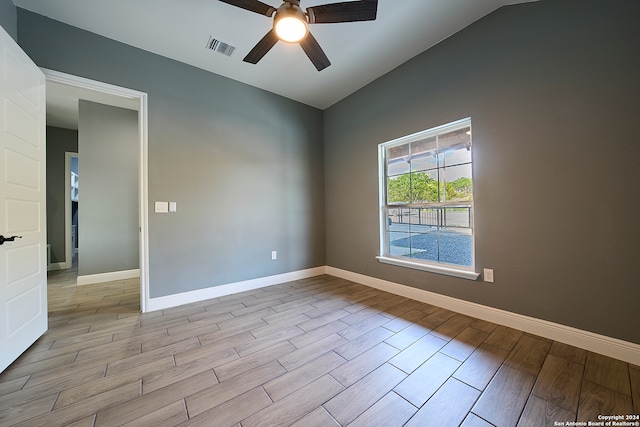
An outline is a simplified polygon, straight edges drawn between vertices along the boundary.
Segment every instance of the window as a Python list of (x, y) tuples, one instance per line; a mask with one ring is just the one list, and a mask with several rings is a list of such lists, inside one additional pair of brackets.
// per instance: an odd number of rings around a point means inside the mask
[(380, 261), (474, 279), (479, 276), (474, 272), (472, 150), (471, 119), (464, 119), (379, 145), (381, 217), (381, 238)]

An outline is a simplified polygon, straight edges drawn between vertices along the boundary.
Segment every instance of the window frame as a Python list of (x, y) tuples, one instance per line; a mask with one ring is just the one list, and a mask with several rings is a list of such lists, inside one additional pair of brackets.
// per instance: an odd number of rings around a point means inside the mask
[[(379, 231), (380, 243), (378, 261), (384, 263), (467, 279), (475, 280), (480, 276), (475, 271), (475, 240), (474, 219), (475, 215), (473, 186), (471, 192), (472, 198), (471, 202), (449, 202), (445, 201), (412, 203), (387, 203), (387, 196), (388, 187), (387, 149), (416, 142), (447, 133), (466, 128), (472, 129), (472, 119), (468, 117), (379, 144), (378, 149), (379, 181)], [(470, 211), (471, 247), (471, 266), (466, 266), (435, 261), (412, 258), (406, 256), (392, 255), (388, 253), (389, 241), (389, 235), (387, 213), (388, 209), (433, 208), (445, 208), (449, 206), (459, 206), (460, 204), (469, 205)], [(473, 142), (471, 138), (471, 167), (472, 181), (474, 176), (473, 157)], [(445, 167), (438, 164), (436, 170), (445, 169)]]

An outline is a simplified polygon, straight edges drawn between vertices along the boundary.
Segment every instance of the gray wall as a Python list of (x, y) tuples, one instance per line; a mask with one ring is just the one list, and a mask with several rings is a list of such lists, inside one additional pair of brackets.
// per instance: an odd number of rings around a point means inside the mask
[(78, 275), (87, 275), (130, 270), (139, 268), (139, 202), (138, 179), (139, 164), (138, 113), (134, 111), (84, 100), (80, 100), (78, 128), (79, 162), (78, 168), (79, 182), (79, 201), (78, 218), (79, 238)]
[(16, 8), (12, 1), (13, 0), (0, 0), (0, 24), (10, 36), (17, 40), (17, 15)]
[[(322, 112), (233, 81), (108, 40), (18, 9), (19, 42), (38, 65), (148, 92), (150, 107), (150, 200), (177, 200), (178, 214), (150, 217), (151, 297), (326, 264), (490, 306), (640, 343), (636, 317), (640, 278), (634, 268), (640, 254), (640, 199), (636, 185), (640, 180), (640, 101), (637, 15), (640, 3), (633, 0), (587, 0), (544, 1), (503, 8), (479, 21), (329, 109)], [(496, 284), (490, 285), (380, 264), (376, 260), (378, 241), (377, 143), (468, 116), (472, 116), (474, 136), (477, 268), (495, 268)], [(268, 260), (271, 249), (279, 250), (278, 262)]]
[(51, 246), (51, 259), (52, 263), (66, 262), (65, 245), (66, 226), (65, 219), (65, 152), (78, 152), (78, 131), (47, 126), (46, 131), (47, 146), (46, 169), (47, 191), (47, 241)]
[[(261, 90), (80, 30), (18, 8), (19, 43), (39, 66), (139, 90), (149, 93), (149, 208), (152, 213), (153, 201), (177, 201), (178, 212), (171, 215), (151, 213), (149, 218), (150, 296), (157, 297), (325, 265), (324, 218), (323, 134), (321, 111)], [(278, 250), (278, 260), (271, 261), (271, 250)]]
[[(638, 316), (640, 273), (636, 266), (640, 257), (640, 105), (640, 25), (640, 1), (612, 1), (554, 0), (501, 8), (325, 111), (325, 155), (327, 238), (327, 265), (634, 342), (640, 343)], [(381, 264), (374, 259), (378, 252), (378, 201), (377, 144), (470, 115), (473, 124), (476, 255), (476, 269), (495, 268), (495, 284), (486, 284)]]

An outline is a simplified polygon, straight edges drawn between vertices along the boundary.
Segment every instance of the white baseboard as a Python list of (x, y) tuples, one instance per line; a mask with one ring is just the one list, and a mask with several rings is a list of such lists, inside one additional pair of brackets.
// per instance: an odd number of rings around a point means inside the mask
[(47, 266), (47, 271), (54, 271), (66, 269), (68, 268), (66, 262), (63, 262), (59, 263), (49, 263)]
[(328, 266), (304, 270), (223, 285), (161, 297), (148, 299), (147, 311), (153, 311), (196, 302), (287, 282), (326, 274), (348, 280), (398, 295), (440, 307), (473, 317), (516, 329), (628, 362), (640, 366), (640, 345), (563, 325), (443, 295)]
[(384, 280), (328, 266), (326, 266), (326, 274), (341, 278), (412, 299), (427, 303), (473, 317), (506, 326), (611, 357), (640, 366), (640, 345), (563, 325), (514, 313), (446, 296)]
[(128, 270), (105, 273), (96, 274), (79, 276), (77, 278), (77, 285), (85, 285), (90, 284), (124, 280), (140, 277), (140, 269), (131, 269), (133, 270)]
[(326, 266), (313, 268), (255, 279), (212, 287), (161, 297), (153, 298), (149, 298), (146, 311), (153, 311), (196, 302), (232, 294), (288, 282), (322, 275), (326, 273)]

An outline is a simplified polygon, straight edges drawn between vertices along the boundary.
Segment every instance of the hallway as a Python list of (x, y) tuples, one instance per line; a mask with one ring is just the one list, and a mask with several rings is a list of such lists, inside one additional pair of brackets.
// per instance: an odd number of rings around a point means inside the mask
[(78, 274), (78, 264), (76, 255), (71, 269), (52, 271), (48, 273), (48, 297), (49, 329), (66, 324), (73, 319), (78, 319), (85, 315), (104, 314), (116, 315), (115, 319), (128, 314), (136, 315), (140, 313), (140, 294), (138, 278), (90, 285), (76, 285)]

